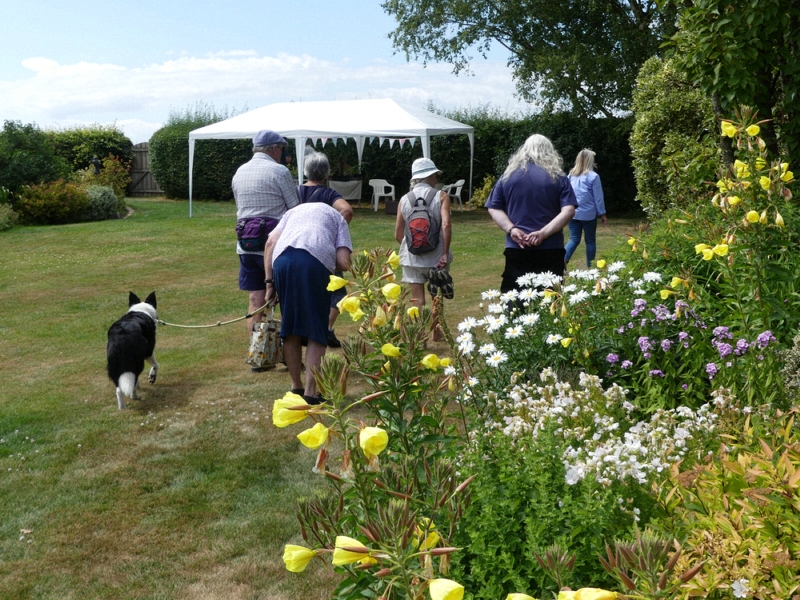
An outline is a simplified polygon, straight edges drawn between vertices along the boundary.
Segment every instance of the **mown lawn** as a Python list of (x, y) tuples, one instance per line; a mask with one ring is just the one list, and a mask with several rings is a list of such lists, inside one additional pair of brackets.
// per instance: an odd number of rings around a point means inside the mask
[[(234, 249), (234, 207), (230, 204), (195, 203), (192, 220), (185, 201), (128, 199), (135, 214), (124, 220), (49, 227), (19, 227), (0, 235), (0, 365), (0, 598), (74, 599), (99, 598), (327, 599), (338, 578), (319, 561), (300, 577), (286, 572), (281, 559), (283, 544), (300, 541), (292, 506), (297, 498), (315, 493), (323, 483), (311, 475), (314, 457), (294, 437), (296, 431), (278, 430), (271, 425), (271, 402), (290, 387), (286, 368), (254, 375), (244, 363), (247, 340), (243, 324), (205, 329), (160, 328), (156, 353), (161, 367), (156, 385), (143, 384), (142, 401), (130, 401), (127, 411), (117, 411), (112, 385), (105, 375), (106, 330), (126, 309), (129, 289), (142, 296), (156, 289), (161, 320), (183, 324), (209, 324), (243, 315), (246, 308), (246, 295), (237, 289), (237, 260)], [(481, 290), (500, 285), (503, 237), (483, 210), (453, 213), (456, 299), (445, 303), (446, 318), (451, 325), (477, 311)], [(393, 247), (393, 217), (358, 208), (351, 229), (355, 248)], [(600, 230), (600, 253), (634, 228), (636, 219), (616, 219)], [(340, 338), (356, 331), (346, 314), (336, 327)], [(355, 380), (348, 388), (353, 397), (367, 388)], [(583, 264), (583, 246), (572, 263)]]

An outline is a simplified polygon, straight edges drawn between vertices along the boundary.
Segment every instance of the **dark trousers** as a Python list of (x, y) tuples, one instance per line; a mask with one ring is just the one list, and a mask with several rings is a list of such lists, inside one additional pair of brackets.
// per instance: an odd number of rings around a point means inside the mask
[(565, 252), (564, 248), (554, 249), (541, 249), (534, 247), (528, 248), (506, 248), (504, 252), (505, 258), (505, 269), (502, 275), (501, 292), (505, 293), (513, 289), (521, 289), (517, 282), (518, 278), (529, 273), (539, 273), (550, 272), (563, 277), (565, 266), (564, 262)]

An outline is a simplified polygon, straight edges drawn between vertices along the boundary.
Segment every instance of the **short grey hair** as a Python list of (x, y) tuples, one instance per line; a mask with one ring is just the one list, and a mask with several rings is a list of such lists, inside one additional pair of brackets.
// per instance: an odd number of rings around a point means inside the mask
[(507, 180), (512, 173), (519, 169), (526, 170), (528, 164), (533, 163), (545, 170), (554, 183), (559, 175), (564, 175), (562, 158), (548, 138), (539, 134), (532, 134), (509, 159), (507, 167), (500, 180)]
[(257, 146), (253, 147), (253, 153), (261, 152), (262, 153), (268, 153), (272, 152), (276, 148), (281, 148), (281, 149), (287, 145), (279, 143), (272, 144), (265, 146)]
[(304, 175), (308, 180), (317, 181), (323, 181), (328, 178), (330, 171), (330, 165), (327, 157), (324, 153), (316, 152), (305, 157), (304, 164)]

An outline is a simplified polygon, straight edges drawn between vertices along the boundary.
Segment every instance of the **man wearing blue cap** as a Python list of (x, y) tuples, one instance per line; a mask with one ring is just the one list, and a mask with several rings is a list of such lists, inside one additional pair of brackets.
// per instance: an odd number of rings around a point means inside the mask
[[(279, 162), (283, 150), (288, 145), (285, 139), (272, 130), (261, 130), (253, 137), (253, 158), (238, 169), (232, 180), (232, 188), (237, 208), (237, 251), (240, 261), (239, 288), (249, 292), (249, 314), (265, 305), (267, 283), (265, 277), (263, 251), (266, 238), (287, 211), (299, 204), (295, 183), (288, 169)], [(260, 321), (262, 317), (260, 313), (247, 320), (249, 336), (254, 324)]]

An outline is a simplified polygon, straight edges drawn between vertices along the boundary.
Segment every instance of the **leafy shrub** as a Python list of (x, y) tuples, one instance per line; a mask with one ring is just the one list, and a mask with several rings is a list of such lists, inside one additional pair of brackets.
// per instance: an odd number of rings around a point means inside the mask
[(96, 185), (110, 187), (117, 198), (117, 207), (116, 212), (123, 213), (126, 205), (124, 200), (126, 191), (132, 180), (130, 173), (130, 163), (122, 160), (117, 157), (110, 155), (103, 160), (103, 166), (99, 174), (95, 174), (93, 168), (91, 167), (78, 171), (75, 177), (78, 182), (85, 187)]
[(57, 156), (47, 134), (43, 132), (34, 124), (23, 124), (17, 121), (5, 121), (0, 137), (0, 185), (15, 193), (23, 185), (33, 185), (68, 177), (71, 170), (69, 164), (62, 158)]
[(797, 499), (800, 488), (800, 432), (795, 423), (798, 411), (794, 408), (790, 413), (776, 416), (752, 415), (739, 431), (723, 436), (720, 450), (709, 458), (708, 464), (695, 465), (691, 470), (674, 466), (670, 476), (670, 485), (663, 487), (660, 496), (662, 515), (654, 523), (670, 536), (685, 540), (686, 551), (677, 564), (705, 561), (706, 567), (682, 589), (678, 598), (703, 597), (715, 598), (750, 597), (763, 600), (794, 597), (800, 585), (800, 563), (798, 559), (798, 541), (800, 537), (800, 510)]
[(60, 224), (77, 222), (81, 221), (89, 205), (89, 195), (83, 188), (76, 184), (62, 180), (25, 187), (15, 200), (15, 208), (20, 216), (20, 221), (27, 224)]
[(18, 221), (18, 215), (9, 204), (0, 203), (0, 232), (9, 229), (15, 226)]
[[(188, 145), (189, 133), (193, 130), (234, 116), (226, 111), (216, 111), (213, 106), (198, 104), (194, 109), (190, 108), (182, 113), (172, 112), (165, 126), (154, 133), (150, 140), (149, 149), (152, 174), (168, 198), (189, 199), (189, 152)], [(193, 193), (196, 199), (228, 201), (233, 199), (231, 181), (237, 169), (252, 157), (252, 141), (248, 140), (196, 140), (194, 162)]]
[(84, 220), (89, 221), (99, 221), (117, 218), (119, 216), (118, 207), (118, 201), (113, 189), (111, 187), (98, 185), (92, 185), (86, 188), (89, 199), (89, 203), (84, 216)]
[(101, 157), (111, 156), (116, 157), (130, 169), (130, 164), (133, 158), (132, 143), (116, 125), (105, 125), (95, 124), (90, 126), (82, 126), (49, 131), (45, 133), (51, 141), (57, 155), (65, 159), (71, 166), (74, 171), (85, 169), (91, 166), (93, 156)]
[(475, 190), (470, 201), (470, 206), (483, 208), (497, 180), (494, 176), (487, 175), (484, 179), (480, 187)]
[(651, 57), (642, 67), (633, 99), (635, 121), (630, 139), (637, 190), (637, 199), (646, 212), (654, 217), (670, 207), (689, 208), (702, 196), (702, 182), (713, 178), (717, 168), (716, 129), (711, 100), (690, 84), (672, 62)]

